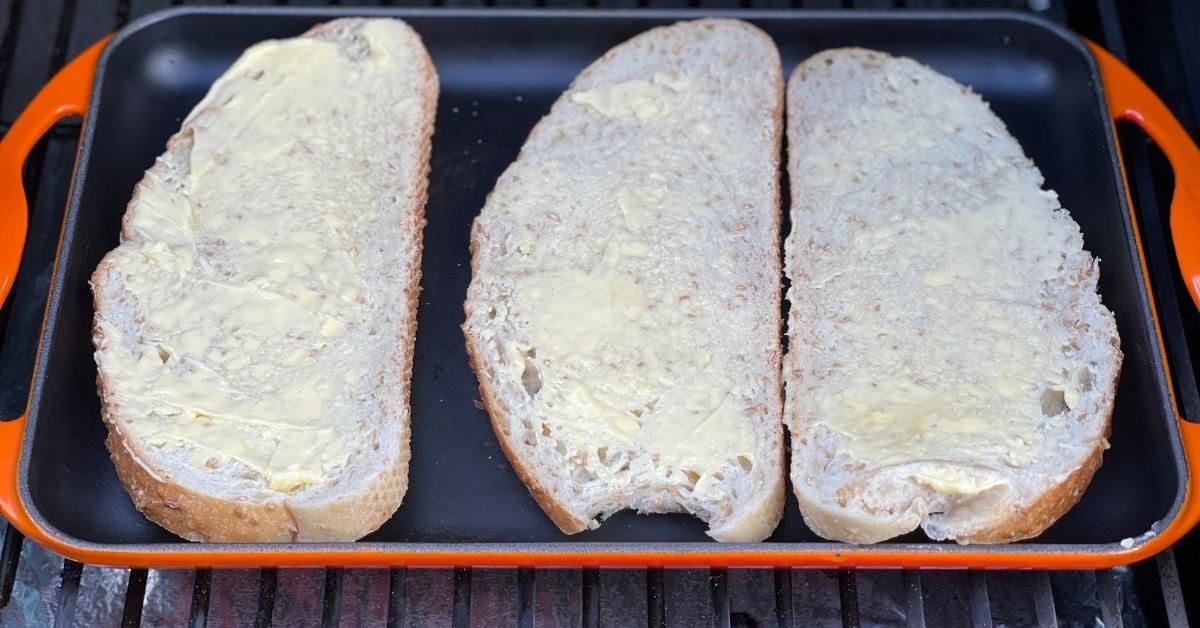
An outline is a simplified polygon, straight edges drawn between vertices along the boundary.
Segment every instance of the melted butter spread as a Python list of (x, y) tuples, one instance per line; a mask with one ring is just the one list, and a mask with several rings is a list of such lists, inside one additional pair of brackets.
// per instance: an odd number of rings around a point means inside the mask
[(572, 101), (586, 105), (608, 117), (644, 120), (669, 114), (677, 101), (675, 96), (690, 89), (693, 85), (689, 79), (674, 77), (662, 72), (656, 72), (651, 79), (637, 79), (601, 85), (572, 95)]
[(354, 87), (379, 79), (396, 64), (413, 64), (389, 20), (366, 23), (359, 33), (368, 48), (366, 60), (352, 60), (333, 43), (310, 38), (270, 41), (253, 46), (216, 82), (185, 123), (193, 132), (181, 181), (167, 181), (159, 165), (148, 173), (128, 214), (123, 245), (111, 254), (138, 312), (138, 338), (127, 337), (131, 330), (99, 320), (107, 346), (96, 353), (98, 362), (123, 408), (132, 437), (157, 449), (189, 449), (192, 463), (215, 468), (232, 458), (258, 472), (272, 491), (290, 492), (318, 482), (348, 464), (347, 440), (335, 427), (334, 415), (362, 405), (369, 390), (354, 355), (371, 355), (364, 329), (377, 324), (364, 302), (365, 286), (356, 252), (345, 244), (350, 221), (376, 222), (380, 199), (367, 183), (353, 184), (354, 177), (368, 177), (361, 155), (388, 154), (395, 148), (349, 124), (335, 124), (336, 116), (359, 118), (377, 107), (389, 108), (397, 119), (415, 116), (413, 101), (371, 102), (370, 91)]
[[(614, 139), (615, 152), (596, 155), (595, 173), (605, 192), (584, 202), (600, 205), (590, 215), (611, 217), (603, 227), (574, 226), (582, 213), (559, 219), (568, 210), (554, 203), (520, 203), (521, 223), (561, 229), (560, 235), (546, 238), (521, 229), (514, 236), (512, 296), (524, 322), (520, 339), (505, 342), (501, 357), (525, 382), (538, 416), (572, 419), (555, 421), (554, 437), (587, 459), (611, 444), (648, 455), (661, 466), (700, 474), (703, 485), (728, 464), (752, 465), (758, 442), (752, 413), (764, 411), (762, 383), (735, 376), (739, 351), (767, 355), (750, 323), (775, 307), (758, 301), (734, 309), (734, 284), (757, 285), (729, 255), (733, 240), (722, 241), (737, 219), (736, 211), (712, 203), (732, 186), (727, 172), (761, 160), (769, 147), (728, 143), (696, 129), (693, 119), (710, 108), (709, 93), (687, 76), (657, 71), (648, 77), (597, 84), (570, 97), (595, 115), (632, 121), (627, 139)], [(650, 149), (660, 157), (655, 168), (626, 177), (609, 170), (623, 166), (603, 161)], [(699, 255), (679, 235), (700, 230), (719, 233), (710, 257)], [(718, 330), (731, 326), (757, 339), (731, 350)], [(711, 182), (707, 187), (676, 180), (670, 173), (687, 171)], [(714, 156), (700, 167), (695, 162), (701, 150)], [(681, 279), (703, 273), (705, 286)], [(555, 252), (571, 246), (568, 264)], [(581, 244), (564, 234), (589, 233)], [(761, 210), (747, 203), (736, 205), (748, 212)], [(682, 136), (696, 143), (676, 147)], [(712, 169), (699, 176), (690, 172), (697, 168)]]
[[(1075, 372), (1064, 352), (1058, 313), (1042, 306), (1042, 285), (1061, 274), (1071, 243), (1050, 238), (1057, 202), (1055, 193), (1041, 190), (1040, 175), (1012, 168), (1002, 157), (982, 153), (962, 167), (978, 172), (987, 185), (947, 176), (937, 183), (946, 187), (941, 206), (924, 207), (927, 163), (908, 163), (915, 147), (929, 152), (931, 161), (941, 146), (975, 123), (953, 108), (916, 119), (885, 107), (854, 112), (860, 127), (841, 136), (837, 147), (800, 167), (835, 170), (849, 165), (860, 170), (842, 171), (817, 198), (840, 200), (839, 219), (854, 222), (854, 236), (825, 253), (820, 214), (803, 215), (793, 238), (812, 238), (809, 248), (798, 251), (799, 265), (809, 285), (800, 289), (817, 297), (793, 307), (808, 320), (844, 320), (823, 333), (837, 360), (813, 353), (804, 359), (812, 389), (795, 393), (818, 423), (843, 436), (838, 448), (869, 468), (933, 460), (970, 465), (985, 458), (1015, 467), (1027, 465), (1055, 423), (1063, 421), (1090, 382), (1086, 371)], [(1005, 480), (983, 481), (959, 470), (927, 471), (915, 480), (946, 494), (976, 494)], [(855, 204), (884, 204), (890, 212), (868, 211), (868, 217), (852, 215)], [(890, 259), (904, 260), (902, 274), (875, 267)]]
[(529, 345), (510, 344), (511, 361), (516, 364), (532, 348), (554, 381), (545, 383), (539, 392), (538, 404), (554, 413), (583, 419), (566, 423), (566, 438), (579, 445), (607, 441), (588, 428), (598, 424), (607, 427), (606, 433), (628, 446), (642, 445), (666, 466), (702, 472), (715, 472), (723, 462), (740, 455), (753, 460), (755, 436), (738, 391), (708, 351), (697, 361), (681, 356), (707, 344), (696, 330), (689, 329), (683, 321), (666, 321), (647, 312), (650, 301), (631, 275), (614, 268), (589, 271), (573, 270), (523, 276), (515, 287), (522, 310), (538, 313), (527, 329)]

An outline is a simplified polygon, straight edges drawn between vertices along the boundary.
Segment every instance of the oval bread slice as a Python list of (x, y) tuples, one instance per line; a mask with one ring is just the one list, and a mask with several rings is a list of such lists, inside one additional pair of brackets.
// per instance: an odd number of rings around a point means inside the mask
[(878, 542), (921, 527), (931, 538), (974, 543), (1008, 542), (1036, 536), (1076, 503), (1102, 461), (1121, 358), (1114, 318), (1097, 296), (1098, 262), (1085, 250), (1080, 230), (1052, 191), (1042, 189), (1043, 177), (984, 101), (967, 88), (910, 59), (859, 49), (822, 51), (796, 68), (788, 86), (789, 164), (793, 229), (785, 244), (789, 300), (786, 410), (793, 441), (792, 481), (806, 523), (822, 537), (858, 543)]
[(532, 132), (515, 163), (500, 177), (472, 231), (473, 275), (465, 305), (467, 345), (494, 430), (513, 467), (550, 518), (567, 534), (591, 528), (616, 511), (632, 507), (644, 513), (689, 512), (708, 522), (710, 535), (720, 541), (759, 541), (769, 535), (780, 519), (784, 493), (780, 365), (779, 191), (777, 174), (782, 124), (782, 75), (777, 49), (765, 34), (746, 23), (730, 20), (698, 20), (650, 30), (613, 49), (581, 73)]
[(409, 388), (430, 146), (438, 87), (433, 65), (417, 34), (400, 20), (344, 19), (320, 25), (298, 38), (257, 43), (218, 79), (138, 185), (125, 214), (120, 245), (103, 259), (93, 276), (95, 357), (109, 448), (118, 474), (139, 510), (170, 531), (190, 540), (231, 542), (352, 541), (378, 528), (399, 506), (407, 486), (409, 451)]

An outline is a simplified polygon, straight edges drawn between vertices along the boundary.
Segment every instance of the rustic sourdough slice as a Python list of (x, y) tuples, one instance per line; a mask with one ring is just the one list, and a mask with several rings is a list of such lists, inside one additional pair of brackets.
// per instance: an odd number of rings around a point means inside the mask
[(1075, 504), (1098, 467), (1105, 449), (1121, 357), (1114, 320), (1097, 295), (1098, 263), (1083, 247), (1081, 231), (1052, 191), (1042, 190), (1043, 176), (983, 100), (968, 89), (912, 60), (859, 49), (826, 50), (804, 62), (793, 73), (788, 88), (789, 165), (793, 227), (784, 247), (790, 290), (789, 353), (785, 358), (786, 410), (793, 443), (792, 480), (806, 523), (822, 537), (860, 543), (882, 541), (920, 527), (932, 538), (984, 544), (1035, 537)]
[(515, 163), (501, 176), (472, 230), (473, 274), (465, 305), (467, 346), (495, 432), (513, 467), (545, 511), (565, 533), (596, 527), (599, 520), (628, 507), (647, 513), (690, 512), (708, 522), (710, 536), (723, 541), (762, 541), (780, 519), (784, 493), (781, 385), (778, 162), (782, 121), (782, 72), (774, 44), (759, 29), (734, 20), (698, 20), (650, 30), (614, 48), (581, 73), (532, 132)]
[(94, 340), (107, 443), (119, 475), (137, 507), (153, 521), (190, 540), (236, 542), (354, 540), (378, 528), (398, 508), (407, 487), (409, 452), (409, 387), (430, 145), (438, 86), (434, 68), (417, 34), (399, 20), (344, 19), (321, 24), (299, 38), (258, 43), (214, 83), (137, 187), (125, 215), (120, 245), (102, 260), (92, 279), (95, 302)]

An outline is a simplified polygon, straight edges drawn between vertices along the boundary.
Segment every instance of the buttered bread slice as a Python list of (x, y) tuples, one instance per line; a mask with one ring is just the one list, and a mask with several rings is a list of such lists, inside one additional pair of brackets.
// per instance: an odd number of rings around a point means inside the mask
[(759, 541), (769, 535), (780, 519), (784, 492), (780, 358), (779, 194), (777, 172), (782, 120), (782, 77), (778, 53), (770, 40), (755, 27), (733, 20), (702, 20), (653, 29), (618, 46), (581, 73), (530, 135), (518, 158), (500, 178), (472, 229), (473, 275), (465, 305), (467, 346), (497, 438), (534, 498), (565, 533), (593, 528), (614, 512), (631, 507), (645, 513), (690, 512), (708, 522), (710, 536), (722, 541)]
[(786, 272), (790, 279), (789, 352), (785, 359), (786, 412), (792, 436), (792, 481), (806, 523), (822, 537), (858, 543), (878, 542), (921, 527), (931, 538), (977, 543), (1014, 541), (1038, 535), (1076, 503), (1102, 461), (1121, 359), (1114, 319), (1097, 296), (1098, 263), (1085, 249), (1081, 231), (1053, 192), (1043, 189), (1043, 177), (984, 101), (965, 87), (912, 60), (857, 48), (822, 52), (797, 67), (788, 86), (788, 147), (793, 229), (785, 244)]
[(407, 487), (409, 451), (409, 387), (430, 145), (438, 86), (432, 63), (416, 33), (399, 20), (344, 19), (325, 23), (298, 38), (264, 42), (251, 47), (218, 79), (138, 185), (125, 214), (120, 245), (102, 260), (92, 279), (96, 310), (94, 329), (99, 384), (112, 459), (136, 506), (155, 522), (190, 540), (235, 542), (354, 540), (378, 528), (398, 508)]

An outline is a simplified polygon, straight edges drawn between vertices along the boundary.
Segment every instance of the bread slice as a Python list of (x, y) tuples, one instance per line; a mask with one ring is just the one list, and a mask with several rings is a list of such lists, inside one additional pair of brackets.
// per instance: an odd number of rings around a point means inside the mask
[(1042, 190), (1043, 177), (986, 103), (969, 89), (913, 60), (855, 48), (825, 51), (803, 62), (792, 75), (788, 87), (788, 146), (793, 228), (785, 244), (786, 274), (790, 279), (789, 352), (785, 359), (786, 411), (793, 442), (792, 481), (806, 523), (822, 537), (858, 543), (875, 543), (921, 527), (931, 538), (970, 543), (1008, 542), (1036, 536), (1076, 503), (1102, 460), (1122, 356), (1113, 317), (1097, 295), (1098, 263), (1083, 247), (1081, 231), (1052, 191)]
[(416, 32), (398, 20), (343, 19), (321, 24), (299, 38), (255, 44), (218, 79), (138, 185), (125, 214), (120, 245), (103, 259), (93, 276), (95, 357), (109, 448), (120, 479), (141, 511), (167, 529), (190, 540), (234, 542), (349, 541), (375, 530), (398, 508), (407, 487), (409, 452), (409, 392), (430, 147), (438, 85), (433, 65)]
[(582, 72), (532, 132), (515, 163), (503, 173), (475, 223), (471, 237), (473, 275), (465, 305), (467, 346), (494, 430), (513, 467), (547, 514), (566, 534), (596, 527), (599, 520), (628, 507), (647, 513), (690, 512), (709, 523), (709, 535), (720, 541), (759, 541), (769, 535), (780, 519), (784, 493), (780, 368), (779, 188), (777, 175), (782, 123), (782, 73), (777, 49), (764, 33), (740, 21), (705, 19), (652, 29), (614, 48)]

